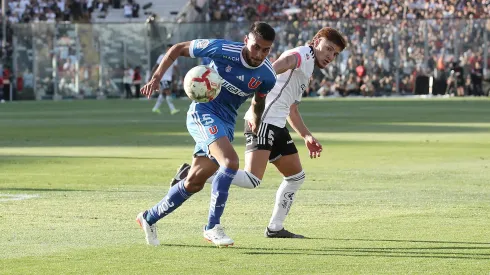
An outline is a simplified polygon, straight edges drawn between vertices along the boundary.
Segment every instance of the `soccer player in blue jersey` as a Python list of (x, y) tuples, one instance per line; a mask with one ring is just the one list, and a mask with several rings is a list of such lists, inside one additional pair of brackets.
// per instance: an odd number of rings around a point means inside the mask
[(216, 172), (212, 186), (210, 207), (208, 221), (203, 234), (206, 239), (218, 246), (226, 246), (231, 245), (235, 242), (226, 235), (220, 223), (220, 219), (225, 207), (231, 182), (236, 174), (239, 167), (239, 158), (231, 143), (234, 137), (234, 129), (238, 109), (246, 100), (249, 96), (254, 95), (251, 105), (253, 116), (250, 123), (253, 132), (257, 132), (261, 117), (265, 107), (265, 98), (267, 94), (274, 86), (276, 82), (276, 75), (270, 62), (267, 58), (275, 38), (275, 30), (265, 22), (255, 22), (244, 39), (244, 43), (217, 39), (200, 39), (176, 44), (168, 51), (151, 79), (141, 90), (142, 94), (149, 96), (155, 91), (159, 91), (159, 84), (163, 75), (178, 56), (196, 57), (209, 57), (212, 61), (209, 65), (217, 71), (224, 80), (219, 96), (212, 101), (205, 103), (192, 102), (187, 113), (187, 129), (196, 142), (193, 160), (187, 177), (170, 188), (166, 196), (158, 203), (146, 211), (139, 213), (137, 217), (138, 222), (145, 232), (147, 244), (158, 245), (159, 241), (157, 237), (156, 222), (169, 214), (177, 208), (192, 195), (203, 188), (207, 179)]

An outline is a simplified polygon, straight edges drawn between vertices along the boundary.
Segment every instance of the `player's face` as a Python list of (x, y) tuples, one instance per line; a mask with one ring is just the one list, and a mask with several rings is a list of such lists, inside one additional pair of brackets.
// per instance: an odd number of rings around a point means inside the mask
[(324, 38), (319, 38), (321, 39), (317, 39), (314, 41), (315, 53), (315, 64), (320, 68), (324, 68), (336, 58), (340, 52), (340, 47), (330, 41), (329, 41)]
[(259, 36), (255, 36), (255, 35), (251, 33), (246, 36), (245, 37), (244, 41), (245, 45), (244, 56), (246, 62), (251, 66), (256, 67), (260, 65), (268, 55), (270, 52), (273, 42), (265, 40)]

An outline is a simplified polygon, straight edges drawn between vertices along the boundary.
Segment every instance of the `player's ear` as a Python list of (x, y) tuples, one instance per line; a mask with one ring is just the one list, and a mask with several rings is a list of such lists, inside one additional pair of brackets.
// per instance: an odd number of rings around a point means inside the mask
[(317, 47), (320, 41), (321, 40), (317, 37), (318, 38), (315, 38), (313, 42), (315, 48), (316, 47)]
[(244, 38), (244, 44), (247, 44), (248, 40), (248, 35), (245, 35)]

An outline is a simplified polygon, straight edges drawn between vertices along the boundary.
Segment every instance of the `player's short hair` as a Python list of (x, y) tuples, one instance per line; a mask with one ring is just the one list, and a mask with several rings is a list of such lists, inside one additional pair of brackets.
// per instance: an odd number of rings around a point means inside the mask
[(249, 34), (250, 33), (254, 34), (255, 36), (259, 36), (263, 39), (269, 41), (274, 41), (275, 37), (275, 30), (268, 24), (264, 22), (255, 22), (251, 25)]
[(316, 33), (312, 40), (313, 41), (318, 38), (318, 39), (322, 37), (338, 46), (341, 50), (342, 51), (344, 50), (347, 45), (347, 44), (346, 40), (341, 32), (333, 28), (329, 27), (324, 27)]

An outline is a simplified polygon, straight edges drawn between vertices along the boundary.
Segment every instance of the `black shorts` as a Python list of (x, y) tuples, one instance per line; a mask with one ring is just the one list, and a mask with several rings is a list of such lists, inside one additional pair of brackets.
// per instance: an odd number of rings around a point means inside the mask
[(163, 80), (159, 83), (161, 84), (161, 88), (162, 92), (164, 90), (170, 90), (171, 88), (172, 81), (171, 83), (171, 81), (167, 81)]
[(244, 135), (246, 140), (246, 152), (249, 152), (257, 150), (267, 150), (271, 151), (269, 158), (269, 162), (273, 162), (278, 159), (282, 156), (290, 155), (298, 153), (298, 152), (293, 140), (290, 135), (289, 131), (286, 127), (282, 128), (269, 124), (265, 123), (261, 123), (257, 136), (252, 132), (249, 127), (247, 121), (245, 121), (244, 131)]

